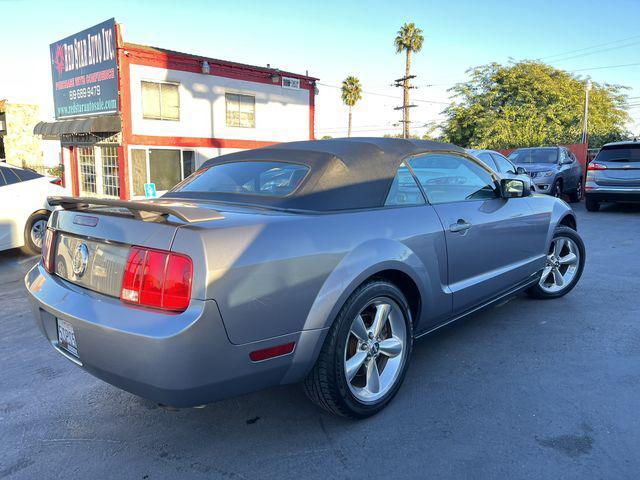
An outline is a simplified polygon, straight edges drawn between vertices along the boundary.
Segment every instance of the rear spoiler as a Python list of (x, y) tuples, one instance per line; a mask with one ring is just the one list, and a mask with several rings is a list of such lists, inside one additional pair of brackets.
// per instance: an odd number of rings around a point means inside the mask
[(130, 201), (115, 199), (107, 199), (84, 197), (51, 196), (47, 199), (50, 206), (58, 206), (66, 210), (86, 210), (96, 206), (127, 209), (136, 219), (147, 221), (156, 221), (168, 215), (172, 215), (187, 223), (224, 219), (224, 217), (216, 210), (202, 207), (196, 204), (187, 202), (167, 199), (162, 199), (147, 201)]

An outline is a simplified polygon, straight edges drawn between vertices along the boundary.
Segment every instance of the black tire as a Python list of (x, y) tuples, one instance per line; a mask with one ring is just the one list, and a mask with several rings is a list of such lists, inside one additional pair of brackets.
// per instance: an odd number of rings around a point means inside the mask
[(587, 196), (585, 200), (585, 204), (587, 211), (594, 212), (595, 212), (599, 211), (600, 207), (600, 202), (597, 201)]
[(584, 180), (580, 179), (576, 188), (575, 192), (571, 193), (569, 196), (569, 202), (572, 203), (576, 203), (581, 201), (583, 196), (583, 181)]
[(552, 195), (558, 198), (562, 198), (563, 194), (563, 185), (561, 180), (556, 180), (553, 187)]
[[(328, 333), (316, 363), (304, 382), (305, 393), (314, 403), (331, 413), (350, 418), (361, 419), (374, 415), (385, 407), (393, 398), (401, 386), (409, 364), (413, 340), (412, 320), (408, 303), (404, 295), (395, 285), (383, 280), (373, 280), (360, 286), (349, 298), (340, 311)], [(352, 393), (347, 382), (344, 365), (344, 351), (353, 320), (371, 300), (380, 297), (391, 298), (403, 311), (406, 328), (406, 353), (398, 375), (393, 385), (385, 395), (374, 403), (366, 404), (357, 399)]]
[(568, 227), (562, 226), (558, 226), (554, 233), (554, 239), (560, 237), (569, 237), (575, 243), (578, 248), (580, 256), (578, 263), (578, 269), (575, 275), (569, 284), (560, 291), (553, 293), (548, 292), (543, 289), (538, 282), (527, 290), (527, 292), (531, 297), (539, 299), (552, 299), (562, 297), (571, 291), (579, 281), (584, 269), (584, 266), (586, 258), (586, 251), (583, 240), (576, 231)]
[[(32, 228), (40, 222), (44, 221), (45, 225), (48, 220), (50, 214), (40, 213), (35, 213), (30, 216), (25, 225), (24, 236), (24, 245), (22, 248), (25, 253), (32, 255), (37, 255), (41, 253), (41, 245), (37, 245), (32, 237)], [(44, 239), (44, 232), (42, 232), (43, 236)]]

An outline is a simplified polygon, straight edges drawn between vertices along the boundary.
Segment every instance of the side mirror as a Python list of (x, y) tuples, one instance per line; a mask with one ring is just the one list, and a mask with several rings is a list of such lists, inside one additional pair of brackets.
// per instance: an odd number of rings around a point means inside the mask
[(519, 166), (517, 167), (516, 168), (516, 174), (520, 175), (524, 175), (528, 173), (527, 172), (525, 168)]
[(528, 196), (531, 194), (530, 186), (523, 181), (518, 179), (503, 179), (500, 181), (501, 193), (501, 197), (506, 199), (511, 198), (520, 198)]

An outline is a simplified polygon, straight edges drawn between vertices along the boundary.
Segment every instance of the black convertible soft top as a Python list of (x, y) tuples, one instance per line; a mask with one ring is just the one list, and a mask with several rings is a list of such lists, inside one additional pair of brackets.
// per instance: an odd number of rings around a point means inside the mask
[(254, 204), (287, 209), (321, 211), (373, 208), (383, 206), (398, 167), (406, 157), (422, 153), (437, 151), (451, 151), (464, 153), (464, 149), (452, 144), (421, 140), (390, 138), (368, 138), (364, 137), (282, 143), (262, 148), (234, 153), (212, 158), (204, 163), (201, 169), (225, 163), (247, 161), (279, 161), (309, 165), (310, 171), (297, 189), (285, 197), (275, 197), (238, 193), (179, 192), (180, 185), (164, 196), (175, 198), (202, 198), (228, 202)]

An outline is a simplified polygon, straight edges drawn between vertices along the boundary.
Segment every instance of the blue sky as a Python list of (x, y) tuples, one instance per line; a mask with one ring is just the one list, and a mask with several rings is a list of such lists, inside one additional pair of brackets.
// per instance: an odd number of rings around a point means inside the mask
[[(425, 31), (424, 50), (415, 56), (413, 73), (417, 75), (414, 99), (448, 102), (447, 90), (455, 81), (465, 80), (465, 69), (492, 61), (505, 62), (510, 59), (542, 58), (561, 68), (571, 71), (582, 69), (640, 62), (640, 0), (528, 2), (489, 0), (374, 2), (306, 2), (283, 0), (275, 2), (159, 1), (59, 2), (0, 0), (3, 27), (0, 33), (0, 97), (43, 104), (46, 112), (51, 110), (50, 76), (48, 65), (48, 44), (111, 17), (124, 25), (124, 40), (258, 65), (270, 64), (285, 69), (321, 77), (320, 94), (317, 100), (317, 134), (343, 135), (346, 131), (346, 111), (340, 102), (337, 86), (349, 73), (358, 76), (367, 92), (354, 113), (354, 129), (358, 135), (378, 135), (400, 130), (392, 125), (400, 118), (392, 109), (400, 101), (383, 95), (400, 96), (400, 91), (389, 86), (392, 80), (403, 75), (404, 57), (395, 53), (392, 42), (396, 31), (404, 21), (413, 21)], [(640, 65), (575, 72), (602, 82), (618, 83), (631, 87), (630, 96), (640, 97)], [(440, 118), (442, 103), (421, 103), (412, 112), (417, 125)], [(631, 109), (634, 133), (640, 133), (640, 108)], [(557, 55), (601, 44), (608, 44), (598, 48)]]

